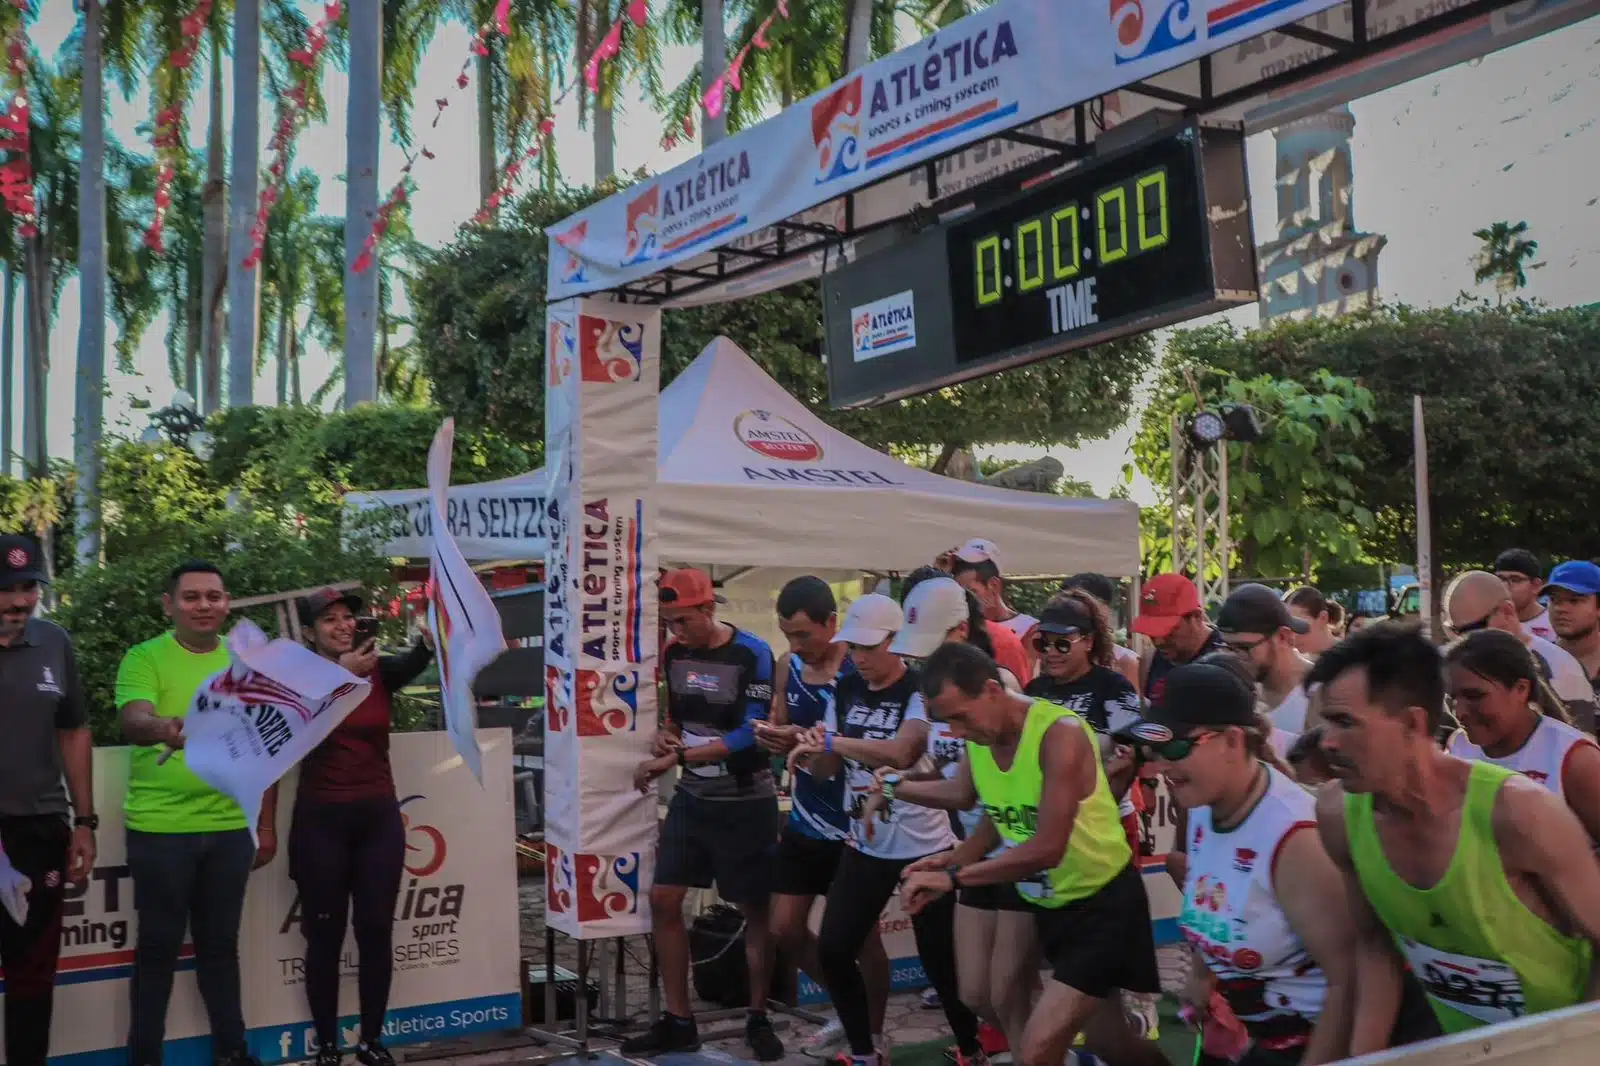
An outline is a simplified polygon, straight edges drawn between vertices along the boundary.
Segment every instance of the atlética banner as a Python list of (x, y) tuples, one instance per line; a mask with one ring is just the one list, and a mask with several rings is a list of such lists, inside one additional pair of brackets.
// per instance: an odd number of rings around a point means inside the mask
[(475, 677), (503, 653), (506, 646), (498, 611), (477, 575), (467, 564), (446, 520), (454, 430), (452, 418), (444, 420), (429, 451), (428, 482), (432, 511), (432, 528), (428, 609), (439, 665), (441, 698), (448, 735), (479, 782), (483, 783), (482, 754), (477, 741), (477, 712), (472, 686)]
[(307, 755), (367, 696), (369, 683), (297, 642), (285, 639), (270, 640), (252, 621), (239, 621), (226, 640), (232, 664), (197, 688), (184, 724), (186, 766), (200, 778), (239, 804), (253, 833), (264, 792)]

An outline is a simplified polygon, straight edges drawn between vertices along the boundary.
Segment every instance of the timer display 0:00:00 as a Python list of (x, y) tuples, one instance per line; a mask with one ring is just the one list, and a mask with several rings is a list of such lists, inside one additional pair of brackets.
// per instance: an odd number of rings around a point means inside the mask
[[(1083, 267), (1083, 250), (1080, 238), (1080, 216), (1087, 222), (1091, 211), (1075, 201), (1015, 225), (1013, 238), (1003, 241), (998, 233), (982, 237), (974, 246), (976, 304), (981, 307), (1001, 302), (1012, 279), (1003, 272), (1002, 245), (1016, 252), (1016, 292), (1025, 294), (1048, 283), (1061, 283), (1078, 277)], [(1105, 266), (1167, 245), (1170, 236), (1167, 168), (1162, 167), (1095, 193), (1093, 211), (1100, 265)], [(1138, 209), (1135, 232), (1130, 234), (1128, 202), (1130, 195)]]

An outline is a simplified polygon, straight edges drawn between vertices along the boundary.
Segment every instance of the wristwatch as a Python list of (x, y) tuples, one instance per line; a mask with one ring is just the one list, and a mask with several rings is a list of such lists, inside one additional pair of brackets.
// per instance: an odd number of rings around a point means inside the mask
[(93, 813), (86, 815), (80, 815), (74, 818), (73, 823), (75, 827), (81, 827), (90, 829), (93, 832), (98, 830), (100, 822), (98, 815)]
[(960, 866), (952, 865), (945, 870), (949, 879), (952, 891), (959, 890), (961, 886), (959, 879)]
[(881, 781), (881, 792), (885, 799), (893, 800), (895, 788), (902, 782), (902, 775), (898, 773), (885, 774)]
[(681, 768), (687, 768), (686, 752), (686, 748), (680, 747), (677, 752), (677, 765)]

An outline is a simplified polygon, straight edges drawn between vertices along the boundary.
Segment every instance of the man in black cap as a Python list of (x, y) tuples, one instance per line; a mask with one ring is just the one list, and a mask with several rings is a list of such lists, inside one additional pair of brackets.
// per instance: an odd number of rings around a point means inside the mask
[[(38, 548), (27, 537), (0, 535), (0, 699), (5, 707), (6, 743), (0, 746), (0, 839), (6, 863), (27, 881), (25, 919), (19, 923), (8, 910), (0, 909), (0, 963), (5, 975), (5, 1058), (9, 1066), (43, 1066), (47, 1062), (56, 967), (59, 956), (64, 895), (67, 884), (84, 882), (94, 866), (96, 825), (92, 786), (92, 745), (85, 702), (71, 639), (61, 627), (34, 616), (45, 577)], [(69, 829), (69, 794), (75, 818)]]
[(1234, 588), (1221, 607), (1217, 620), (1217, 628), (1228, 648), (1245, 656), (1253, 667), (1260, 701), (1277, 728), (1295, 736), (1306, 730), (1310, 699), (1303, 681), (1312, 664), (1295, 646), (1293, 636), (1308, 632), (1308, 623), (1294, 616), (1278, 594), (1264, 585), (1249, 583)]

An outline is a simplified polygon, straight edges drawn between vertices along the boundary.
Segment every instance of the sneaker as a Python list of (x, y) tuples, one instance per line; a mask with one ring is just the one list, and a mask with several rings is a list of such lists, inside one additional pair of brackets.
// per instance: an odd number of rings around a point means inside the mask
[(970, 1053), (963, 1053), (957, 1048), (954, 1055), (955, 1066), (990, 1066), (988, 1056), (980, 1049)]
[(824, 1060), (831, 1060), (842, 1048), (846, 1039), (842, 1024), (837, 1018), (833, 1018), (810, 1035), (800, 1046), (800, 1053), (809, 1058)]
[(938, 993), (936, 989), (929, 987), (922, 992), (921, 997), (921, 1005), (923, 1009), (939, 1009), (941, 1006), (941, 1001)]
[(879, 1066), (889, 1066), (891, 1058), (890, 1051), (891, 1045), (885, 1034), (880, 1033), (874, 1035), (874, 1046), (879, 1062)]
[(694, 1019), (683, 1019), (665, 1012), (643, 1033), (622, 1042), (619, 1049), (624, 1056), (645, 1057), (673, 1052), (690, 1052), (699, 1050), (701, 1045)]
[(785, 1054), (783, 1044), (776, 1034), (766, 1013), (761, 1012), (747, 1014), (745, 1030), (746, 1043), (759, 1062), (773, 1062), (783, 1058)]
[(342, 1066), (343, 1054), (337, 1046), (321, 1045), (318, 1050), (314, 1060), (315, 1066)]
[(396, 1066), (395, 1060), (390, 1052), (378, 1040), (359, 1042), (354, 1052), (357, 1062), (364, 1066)]
[(218, 1066), (262, 1066), (261, 1062), (247, 1051), (242, 1049), (221, 1057), (215, 1060)]

